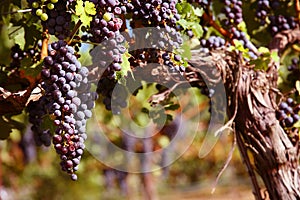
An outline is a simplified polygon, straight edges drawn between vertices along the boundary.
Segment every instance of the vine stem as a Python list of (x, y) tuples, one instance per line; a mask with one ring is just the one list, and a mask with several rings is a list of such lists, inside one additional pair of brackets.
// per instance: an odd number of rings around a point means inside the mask
[(295, 9), (297, 13), (298, 20), (300, 21), (300, 1), (299, 0), (295, 0)]
[[(229, 38), (230, 40), (233, 36), (233, 34), (232, 34), (226, 30), (224, 29), (215, 22), (209, 14), (205, 13), (203, 13), (203, 18), (204, 20), (221, 34), (225, 37)], [(233, 44), (234, 44), (232, 40), (231, 42)]]
[(78, 31), (80, 27), (82, 24), (81, 20), (79, 20), (76, 24), (69, 36), (69, 39), (67, 43), (70, 44), (72, 41), (75, 35)]
[(1, 15), (6, 15), (20, 13), (25, 13), (30, 12), (33, 10), (31, 9), (23, 9), (25, 10), (20, 10), (8, 12), (1, 13)]
[(219, 172), (213, 185), (213, 187), (211, 193), (213, 194), (216, 188), (218, 182), (221, 176), (227, 168), (232, 158), (235, 148), (236, 142), (236, 138), (234, 130), (233, 133), (233, 140), (231, 149), (225, 162), (223, 166)]
[(256, 198), (256, 200), (263, 200), (263, 198), (262, 198), (259, 185), (254, 171), (247, 153), (247, 149), (245, 147), (242, 139), (240, 135), (240, 132), (238, 132), (234, 135), (236, 135), (237, 143), (238, 147), (242, 157), (243, 161), (245, 164), (248, 170), (248, 172), (252, 182), (253, 190), (254, 190), (253, 193)]
[(48, 29), (45, 29), (43, 33), (42, 49), (41, 52), (41, 59), (44, 59), (47, 55), (48, 57), (48, 48), (49, 36)]

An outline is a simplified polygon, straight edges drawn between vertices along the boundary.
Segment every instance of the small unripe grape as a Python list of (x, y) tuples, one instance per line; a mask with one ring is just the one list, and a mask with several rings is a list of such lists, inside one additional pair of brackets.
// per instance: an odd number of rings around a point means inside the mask
[(48, 20), (48, 15), (45, 13), (44, 12), (41, 16), (41, 20), (44, 21)]
[(111, 14), (107, 12), (103, 15), (103, 19), (108, 22), (109, 21), (111, 20)]
[(57, 0), (51, 0), (51, 3), (57, 3), (59, 1)]
[(39, 3), (37, 2), (33, 2), (32, 5), (33, 8), (38, 8), (39, 7)]
[(36, 15), (39, 16), (41, 16), (43, 13), (42, 9), (37, 9), (36, 11)]
[(48, 2), (47, 7), (49, 10), (55, 9), (53, 8), (55, 7), (54, 4), (50, 3), (49, 3)]

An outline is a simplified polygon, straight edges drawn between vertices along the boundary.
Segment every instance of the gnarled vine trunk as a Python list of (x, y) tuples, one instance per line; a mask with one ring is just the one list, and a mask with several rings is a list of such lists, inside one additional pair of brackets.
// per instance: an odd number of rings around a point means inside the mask
[[(293, 200), (300, 199), (300, 180), (299, 151), (299, 141), (293, 143), (279, 123), (275, 116), (276, 102), (277, 71), (275, 62), (271, 62), (268, 71), (254, 70), (253, 66), (250, 66), (242, 62), (238, 53), (220, 52), (212, 53), (209, 56), (196, 52), (190, 61), (191, 65), (190, 71), (195, 71), (199, 79), (201, 79), (201, 74), (208, 74), (202, 70), (209, 65), (212, 71), (218, 69), (218, 76), (208, 78), (214, 81), (221, 76), (225, 87), (228, 104), (228, 117), (235, 132), (239, 149), (249, 172), (253, 185), (253, 193), (257, 199), (267, 199), (268, 196), (262, 197), (261, 190), (256, 178), (255, 170), (261, 177), (265, 185), (269, 198), (273, 200), (279, 199), (286, 200)], [(254, 162), (250, 163), (249, 156), (251, 152)], [(204, 61), (203, 57), (208, 57)]]

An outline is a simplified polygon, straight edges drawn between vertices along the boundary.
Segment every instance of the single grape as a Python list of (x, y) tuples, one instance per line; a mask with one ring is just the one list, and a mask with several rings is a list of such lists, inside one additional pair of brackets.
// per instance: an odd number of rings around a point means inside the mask
[(42, 9), (37, 9), (36, 11), (36, 15), (39, 16), (41, 16), (43, 13)]

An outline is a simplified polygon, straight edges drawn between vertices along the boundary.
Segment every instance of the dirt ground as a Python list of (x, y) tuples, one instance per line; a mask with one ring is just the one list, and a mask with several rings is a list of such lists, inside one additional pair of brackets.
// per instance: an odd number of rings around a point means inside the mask
[(171, 193), (159, 196), (159, 200), (255, 200), (255, 199), (252, 193), (251, 189), (242, 186), (238, 188), (234, 187), (235, 188), (229, 187), (217, 187), (216, 191), (212, 194), (209, 192), (211, 192), (211, 188), (204, 188), (200, 189), (195, 188), (186, 190), (177, 190)]

